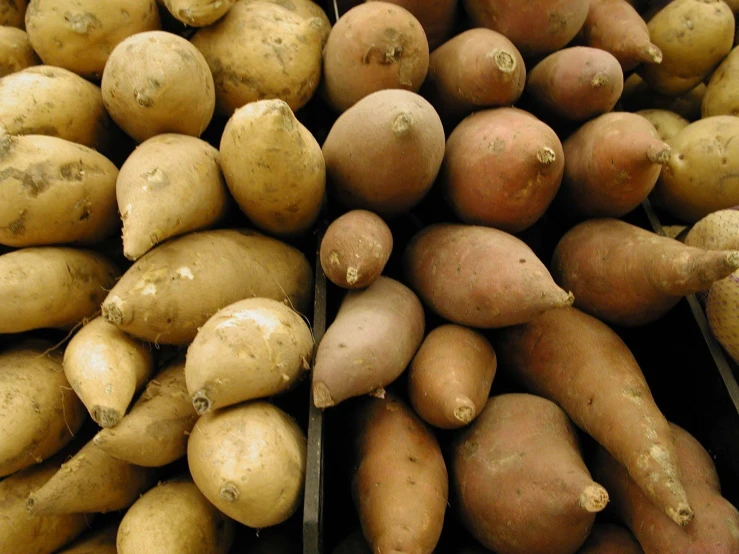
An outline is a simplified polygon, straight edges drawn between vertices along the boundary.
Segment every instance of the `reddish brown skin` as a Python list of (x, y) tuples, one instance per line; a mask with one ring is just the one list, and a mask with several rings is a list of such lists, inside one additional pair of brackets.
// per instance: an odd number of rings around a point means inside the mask
[[(573, 308), (549, 311), (526, 325), (512, 327), (498, 331), (493, 342), (502, 369), (512, 375), (531, 392), (556, 402), (572, 419), (575, 424), (601, 444), (617, 459), (628, 466), (633, 479), (645, 490), (651, 489), (650, 498), (664, 509), (671, 507), (677, 511), (683, 503), (687, 506), (687, 497), (677, 476), (677, 461), (668, 424), (654, 401), (641, 369), (628, 348), (616, 333), (599, 320)], [(656, 446), (663, 455), (655, 457), (649, 454)]]
[(490, 28), (507, 36), (517, 47), (524, 57), (541, 56), (551, 53), (562, 48), (574, 38), (584, 23), (588, 12), (589, 0), (528, 0), (524, 3), (520, 0), (463, 0), (463, 4), (474, 25)]
[(490, 226), (511, 233), (516, 233), (530, 227), (542, 216), (553, 200), (559, 189), (565, 165), (565, 159), (562, 146), (556, 134), (550, 127), (527, 112), (514, 108), (500, 108), (478, 112), (468, 117), (455, 128), (447, 141), (445, 157), (439, 180), (449, 202), (457, 216), (465, 223)]
[(430, 430), (407, 405), (398, 398), (388, 395), (385, 399), (371, 398), (363, 400), (356, 410), (355, 469), (352, 482), (353, 497), (364, 535), (375, 554), (431, 554), (440, 538), (448, 496), (448, 475), (438, 442)]
[(632, 531), (646, 554), (736, 554), (739, 550), (739, 511), (721, 496), (718, 476), (710, 456), (697, 440), (678, 426), (671, 424), (679, 463), (679, 470), (691, 503), (695, 510), (695, 521), (684, 529), (675, 525), (644, 496), (629, 477), (626, 471), (602, 448), (598, 449), (592, 469), (607, 487), (611, 494), (612, 506), (617, 514)]
[(623, 527), (612, 524), (597, 524), (594, 525), (588, 538), (580, 549), (576, 554), (644, 554), (642, 548), (629, 530)]
[(435, 224), (427, 227), (412, 238), (404, 254), (404, 267), (406, 281), (432, 310), (450, 322), (481, 328), (502, 327), (527, 322), (545, 311), (571, 305), (573, 297), (555, 285), (545, 266), (528, 246), (517, 238), (496, 229), (456, 224)]
[(579, 497), (589, 487), (596, 487), (581, 457), (575, 431), (565, 413), (549, 400), (527, 394), (505, 394), (492, 397), (477, 420), (460, 434), (454, 443), (450, 467), (454, 509), (458, 511), (464, 525), (482, 545), (498, 554), (572, 554), (586, 540), (596, 515), (579, 506)]
[(574, 293), (576, 307), (604, 321), (623, 326), (638, 326), (657, 320), (675, 306), (683, 296), (708, 289), (713, 282), (728, 276), (739, 267), (739, 253), (732, 251), (709, 251), (689, 246), (619, 220), (605, 218), (588, 220), (575, 226), (560, 239), (553, 256), (551, 271), (556, 283)]
[(475, 28), (463, 32), (448, 41), (432, 52), (430, 57), (429, 72), (421, 90), (422, 95), (430, 101), (441, 117), (447, 128), (452, 129), (464, 117), (477, 109), (514, 104), (523, 92), (526, 80), (526, 69), (523, 59), (513, 43), (501, 34), (486, 28)]
[(584, 121), (612, 110), (622, 93), (624, 77), (620, 64), (612, 54), (600, 49), (581, 46), (575, 46), (560, 50), (548, 56), (531, 69), (526, 88), (527, 95), (536, 107), (538, 113), (555, 115), (561, 118), (576, 121)]
[(438, 47), (452, 35), (456, 21), (457, 13), (457, 0), (385, 0), (389, 2), (403, 7), (415, 16), (421, 24), (427, 37), (430, 51)]

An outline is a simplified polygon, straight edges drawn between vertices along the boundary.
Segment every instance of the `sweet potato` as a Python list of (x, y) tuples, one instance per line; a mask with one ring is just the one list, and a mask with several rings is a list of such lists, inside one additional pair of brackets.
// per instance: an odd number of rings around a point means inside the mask
[(658, 93), (674, 96), (688, 92), (706, 78), (729, 52), (733, 45), (735, 23), (732, 11), (722, 0), (675, 0), (659, 11), (648, 23), (648, 27), (652, 43), (662, 51), (664, 60), (659, 64), (644, 64), (637, 69), (639, 75)]
[(214, 78), (216, 95), (216, 110), (220, 115), (229, 116), (238, 108), (256, 100), (278, 98), (286, 101), (292, 110), (296, 111), (309, 101), (317, 89), (321, 76), (322, 60), (321, 56), (323, 23), (320, 17), (307, 19), (271, 2), (237, 2), (227, 14), (215, 24), (199, 30), (190, 40), (205, 56)]
[(735, 116), (739, 115), (739, 47), (735, 47), (721, 63), (712, 74), (707, 86), (701, 109), (703, 118), (720, 115), (730, 115)]
[(287, 302), (298, 312), (306, 312), (312, 293), (312, 276), (310, 266), (302, 253), (291, 246), (253, 231), (224, 229), (198, 232), (175, 238), (147, 253), (128, 270), (109, 292), (102, 305), (103, 316), (130, 334), (149, 341), (167, 344), (188, 344), (194, 339), (198, 329), (218, 310), (238, 300), (250, 297), (265, 297)]
[(33, 49), (31, 45), (26, 32), (15, 27), (7, 26), (0, 26), (0, 77), (4, 77), (10, 74), (32, 66), (41, 64), (40, 60)]
[(117, 327), (106, 321), (100, 316), (85, 324), (74, 336), (65, 349), (63, 362), (64, 372), (70, 384), (91, 415), (92, 419), (102, 427), (111, 427), (116, 426), (126, 412), (135, 394), (146, 382), (154, 371), (154, 361), (150, 347), (127, 335)]
[(451, 37), (454, 31), (458, 9), (457, 0), (387, 0), (387, 2), (403, 7), (415, 16), (421, 24), (427, 38), (429, 46), (429, 51), (433, 51)]
[(132, 464), (147, 467), (159, 467), (174, 462), (186, 454), (188, 436), (198, 418), (187, 390), (184, 369), (184, 361), (175, 361), (153, 377), (131, 409), (115, 427), (102, 429), (93, 439), (94, 445), (114, 457)]
[(44, 554), (51, 554), (71, 541), (88, 527), (92, 514), (77, 513), (29, 517), (26, 508), (26, 498), (49, 480), (55, 474), (64, 458), (60, 455), (41, 464), (28, 468), (8, 477), (0, 482), (0, 549), (3, 553)]
[(237, 0), (223, 0), (216, 2), (209, 0), (159, 0), (173, 16), (181, 22), (189, 26), (196, 27), (201, 27), (210, 25), (214, 23), (226, 14), (235, 4)]
[(156, 0), (110, 0), (103, 2), (96, 0), (76, 0), (72, 5), (66, 0), (30, 0), (25, 18), (26, 28), (33, 47), (45, 64), (62, 67), (89, 79), (96, 80), (100, 79), (109, 56), (115, 47), (126, 38), (135, 34), (159, 29), (161, 25)]
[(733, 554), (739, 551), (739, 511), (721, 496), (719, 480), (711, 457), (699, 442), (684, 430), (674, 424), (670, 424), (679, 463), (679, 475), (684, 484), (690, 501), (695, 510), (695, 518), (692, 524), (683, 528), (675, 525), (643, 495), (630, 478), (626, 470), (603, 449), (598, 449), (594, 460), (593, 471), (611, 491), (613, 508), (623, 522), (631, 529), (646, 554), (671, 554), (675, 553), (708, 554)]
[(97, 530), (84, 534), (70, 546), (59, 551), (57, 554), (117, 554), (116, 545), (116, 537), (118, 529), (118, 523), (113, 523)]
[(391, 254), (393, 246), (393, 236), (387, 224), (377, 214), (364, 210), (352, 210), (335, 219), (327, 228), (320, 245), (320, 263), (328, 279), (338, 286), (351, 289), (364, 288), (372, 284), (381, 274)]
[(638, 74), (632, 73), (624, 82), (624, 89), (619, 103), (623, 109), (634, 112), (643, 109), (662, 109), (672, 111), (690, 121), (701, 119), (701, 105), (707, 89), (706, 84), (702, 82), (688, 92), (677, 96), (671, 96), (658, 93), (651, 89)]
[(337, 112), (343, 112), (371, 93), (386, 89), (402, 89), (418, 92), (428, 72), (429, 58), (429, 47), (426, 36), (420, 22), (405, 8), (386, 2), (371, 1), (353, 8), (341, 16), (332, 29), (324, 50), (324, 70), (321, 93), (329, 105)]
[(497, 368), (497, 359), (493, 348), (483, 335), (471, 329), (453, 324), (444, 324), (431, 331), (425, 338), (409, 366), (408, 381), (408, 393), (410, 402), (416, 412), (428, 423), (438, 428), (451, 429), (461, 427), (468, 424), (476, 418), (485, 406)]
[(643, 550), (630, 531), (618, 525), (602, 523), (594, 525), (588, 538), (580, 549), (576, 554), (644, 554)]
[[(626, 465), (632, 478), (656, 506), (678, 524), (686, 525), (693, 519), (693, 511), (677, 474), (677, 460), (668, 424), (654, 401), (641, 369), (628, 348), (617, 334), (604, 323), (574, 308), (549, 311), (525, 325), (500, 330), (493, 343), (499, 358), (500, 367), (511, 374), (530, 391), (556, 402), (572, 419), (575, 424), (601, 444), (617, 459)], [(614, 428), (614, 421), (618, 421), (618, 432)]]
[(10, 26), (23, 29), (25, 28), (25, 15), (27, 8), (28, 0), (3, 0), (0, 4), (0, 25), (6, 26)]
[(661, 140), (654, 126), (642, 116), (625, 112), (615, 112), (604, 114), (585, 124), (566, 139), (563, 144), (565, 163), (559, 205), (570, 214), (589, 217), (620, 217), (634, 210), (653, 190), (664, 165), (669, 162), (671, 151), (670, 146)]
[(148, 491), (130, 507), (121, 521), (116, 540), (118, 554), (140, 554), (144, 552), (163, 554), (227, 554), (234, 540), (234, 523), (215, 508), (203, 495), (189, 478), (176, 478), (162, 483)]
[(121, 169), (116, 182), (116, 198), (123, 222), (123, 252), (128, 259), (136, 260), (155, 246), (167, 239), (211, 226), (220, 220), (226, 213), (229, 201), (229, 194), (220, 169), (220, 156), (218, 150), (206, 142), (191, 136), (175, 134), (162, 134), (145, 141), (127, 158)]
[(9, 252), (0, 256), (0, 333), (17, 333), (29, 330), (44, 328), (70, 329), (84, 319), (95, 315), (108, 290), (112, 287), (120, 271), (101, 255), (91, 251), (60, 247), (32, 247)]
[(584, 121), (612, 110), (622, 93), (624, 77), (619, 61), (611, 53), (598, 48), (582, 46), (573, 46), (555, 52), (547, 56), (529, 71), (525, 94), (532, 104), (535, 112), (574, 121)]
[(52, 350), (54, 345), (43, 341), (20, 344), (0, 354), (0, 455), (0, 476), (5, 476), (42, 461), (56, 453), (69, 443), (86, 419), (84, 406), (70, 388), (63, 372), (60, 353)]
[(660, 49), (650, 42), (650, 34), (646, 23), (633, 6), (624, 0), (590, 0), (588, 15), (578, 37), (583, 44), (595, 48), (599, 48), (613, 54), (625, 72), (631, 70), (641, 63), (650, 64), (659, 64), (662, 60), (662, 53)]
[(547, 125), (527, 112), (514, 108), (499, 108), (478, 112), (466, 118), (456, 127), (447, 140), (445, 157), (440, 176), (440, 182), (447, 200), (455, 213), (465, 223), (490, 226), (511, 233), (519, 232), (531, 226), (543, 215), (559, 190), (565, 164), (562, 146), (555, 132)]
[(672, 111), (660, 109), (643, 109), (635, 113), (645, 118), (653, 125), (662, 141), (667, 141), (691, 123), (682, 116)]
[(366, 289), (348, 292), (342, 302), (336, 317), (327, 330), (317, 349), (312, 381), (314, 403), (316, 407), (325, 408), (333, 406), (349, 398), (370, 393), (391, 383), (404, 371), (423, 340), (425, 323), (423, 308), (419, 300), (411, 290), (401, 283), (388, 277), (380, 277)]
[(476, 421), (455, 438), (451, 455), (451, 483), (455, 508), (466, 528), (487, 548), (499, 554), (571, 554), (586, 540), (597, 514), (609, 503), (607, 491), (592, 479), (582, 458), (575, 429), (565, 413), (551, 401), (530, 394), (512, 393), (492, 397)]
[(734, 206), (739, 204), (739, 132), (739, 116), (713, 116), (690, 124), (668, 141), (673, 152), (668, 163), (663, 169), (657, 182), (653, 195), (655, 202), (676, 217), (691, 224), (712, 212)]
[(309, 20), (314, 19), (311, 23), (319, 32), (321, 36), (321, 46), (324, 47), (331, 30), (331, 22), (326, 14), (320, 4), (310, 0), (237, 0), (241, 3), (267, 1), (271, 3), (276, 4), (286, 9), (295, 15), (303, 19)]
[(375, 554), (408, 552), (423, 554), (431, 554), (440, 538), (448, 496), (448, 478), (446, 466), (438, 443), (433, 434), (407, 405), (398, 398), (389, 395), (384, 398), (367, 398), (356, 408), (355, 417), (354, 468), (352, 479), (352, 495), (364, 535)]
[(553, 277), (559, 285), (573, 291), (576, 307), (607, 322), (623, 326), (639, 326), (659, 319), (675, 306), (683, 296), (708, 289), (714, 281), (726, 277), (739, 268), (739, 251), (709, 251), (684, 245), (676, 240), (665, 237), (616, 219), (604, 218), (586, 221), (575, 226), (562, 237), (554, 252), (551, 269)]
[(42, 486), (27, 497), (26, 508), (30, 516), (88, 512), (108, 512), (124, 509), (134, 503), (139, 496), (153, 484), (155, 475), (152, 469), (133, 465), (116, 459), (96, 447), (92, 442), (88, 442), (70, 459)]
[(265, 298), (248, 298), (227, 306), (212, 316), (201, 328), (187, 351), (185, 370), (187, 388), (197, 412), (201, 414), (252, 399), (268, 397), (285, 391), (297, 382), (310, 367), (313, 355), (314, 343), (311, 330), (299, 314), (281, 302)]
[(422, 200), (436, 179), (444, 157), (445, 141), (444, 129), (440, 119), (430, 103), (417, 94), (403, 90), (395, 89), (376, 92), (362, 99), (339, 117), (333, 125), (322, 147), (331, 193), (346, 207), (367, 209), (386, 217), (392, 217), (408, 211)]
[(546, 55), (562, 48), (576, 36), (586, 19), (590, 0), (531, 0), (524, 2), (517, 0), (464, 0), (463, 4), (475, 27), (490, 28), (503, 34), (513, 42), (525, 58)]
[(555, 284), (544, 265), (527, 245), (515, 237), (496, 229), (456, 224), (434, 224), (416, 234), (407, 247), (404, 257), (404, 268), (406, 280), (432, 310), (451, 322), (474, 327), (488, 328), (509, 326), (528, 321), (545, 311), (571, 305), (574, 301), (572, 294), (561, 289)]
[(252, 401), (206, 414), (199, 418), (188, 441), (188, 463), (193, 480), (205, 497), (226, 515), (249, 527), (260, 528), (276, 525), (288, 519), (299, 507), (304, 485), (306, 460), (306, 438), (304, 433), (286, 413), (268, 402)]
[(454, 126), (460, 119), (481, 108), (509, 105), (515, 103), (522, 94), (526, 80), (526, 69), (523, 59), (513, 43), (500, 33), (484, 28), (478, 28), (465, 31), (446, 42), (431, 53), (428, 74), (420, 93), (428, 99), (447, 125)]
[(312, 227), (318, 216), (323, 200), (326, 182), (326, 169), (320, 145), (306, 127), (298, 121), (287, 103), (281, 99), (254, 101), (236, 110), (227, 123), (220, 141), (221, 164), (228, 188), (242, 211), (256, 227), (274, 235), (286, 236), (304, 233)]

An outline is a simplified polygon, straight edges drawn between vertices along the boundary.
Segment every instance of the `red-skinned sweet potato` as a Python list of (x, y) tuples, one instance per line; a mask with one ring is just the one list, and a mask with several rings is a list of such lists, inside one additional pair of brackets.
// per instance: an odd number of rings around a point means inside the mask
[(430, 52), (432, 51), (450, 37), (453, 32), (457, 14), (457, 0), (385, 0), (391, 3), (403, 7), (415, 16), (421, 24), (427, 37)]

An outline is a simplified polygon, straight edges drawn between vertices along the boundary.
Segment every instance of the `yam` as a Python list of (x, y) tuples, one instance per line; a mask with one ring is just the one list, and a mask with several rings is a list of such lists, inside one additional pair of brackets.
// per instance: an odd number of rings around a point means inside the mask
[(42, 64), (40, 60), (33, 49), (31, 45), (26, 32), (15, 27), (7, 26), (0, 26), (0, 78), (19, 71), (29, 67)]
[(130, 155), (122, 166), (116, 182), (116, 199), (123, 223), (123, 252), (128, 259), (136, 260), (158, 244), (170, 238), (210, 227), (220, 221), (226, 214), (229, 202), (229, 194), (221, 172), (219, 152), (213, 146), (195, 137), (177, 134), (162, 134), (146, 140)]
[(23, 29), (25, 28), (25, 15), (27, 8), (28, 0), (3, 0), (0, 4), (0, 25), (6, 26), (10, 26)]
[(224, 229), (197, 232), (172, 239), (145, 254), (127, 271), (109, 292), (102, 305), (103, 316), (129, 334), (154, 343), (171, 344), (189, 344), (195, 338), (198, 329), (218, 310), (238, 300), (250, 297), (264, 297), (284, 301), (300, 313), (306, 312), (312, 295), (312, 275), (309, 263), (300, 251), (280, 241), (249, 230)]
[(415, 16), (421, 25), (427, 38), (430, 52), (434, 50), (450, 38), (454, 33), (458, 9), (457, 0), (386, 0), (390, 3), (403, 7)]
[(336, 317), (327, 330), (317, 349), (312, 381), (314, 405), (320, 409), (334, 406), (349, 398), (367, 394), (382, 388), (397, 379), (411, 361), (424, 337), (425, 319), (421, 302), (411, 290), (398, 281), (387, 277), (380, 277), (366, 289), (348, 292), (342, 302)]
[(574, 297), (555, 284), (545, 266), (528, 246), (517, 238), (496, 229), (458, 224), (435, 224), (427, 227), (415, 235), (408, 245), (404, 255), (404, 269), (406, 280), (424, 302), (436, 313), (450, 322), (473, 327), (487, 328), (502, 327), (527, 322), (545, 311), (572, 305)]
[(672, 111), (660, 109), (644, 109), (636, 112), (636, 114), (641, 116), (648, 120), (654, 127), (662, 141), (667, 141), (691, 123), (682, 116)]
[(214, 2), (211, 0), (161, 0), (168, 11), (178, 20), (186, 25), (194, 27), (202, 27), (214, 24), (218, 20), (222, 17), (236, 4), (237, 0), (225, 0)]
[(118, 523), (113, 523), (97, 530), (84, 534), (74, 543), (68, 547), (58, 552), (58, 554), (117, 554), (116, 543), (116, 537), (118, 529)]
[(605, 508), (609, 499), (607, 491), (592, 479), (582, 458), (576, 432), (566, 414), (554, 402), (528, 394), (512, 393), (492, 397), (476, 421), (454, 438), (451, 455), (451, 483), (457, 511), (463, 524), (483, 546), (500, 554), (571, 554), (579, 548), (588, 536), (597, 513)]
[(721, 115), (739, 116), (739, 47), (735, 47), (721, 63), (712, 74), (707, 86), (705, 95), (703, 99), (701, 111), (703, 118)]
[(576, 554), (645, 554), (631, 532), (623, 527), (613, 524), (601, 523), (594, 525), (588, 538), (580, 549)]

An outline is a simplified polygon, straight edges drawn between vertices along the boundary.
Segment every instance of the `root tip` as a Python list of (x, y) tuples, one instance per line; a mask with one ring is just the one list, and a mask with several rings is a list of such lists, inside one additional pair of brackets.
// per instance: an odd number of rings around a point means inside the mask
[(543, 165), (548, 166), (555, 162), (557, 158), (556, 154), (552, 148), (548, 147), (543, 147), (537, 152), (536, 156), (538, 161)]
[(409, 113), (401, 113), (395, 117), (392, 123), (392, 129), (394, 134), (399, 137), (407, 135), (410, 131), (413, 126), (414, 121), (412, 115)]
[(211, 411), (212, 407), (212, 402), (205, 390), (200, 390), (195, 393), (192, 397), (193, 406), (195, 410), (198, 415), (202, 415)]
[(668, 510), (668, 514), (671, 519), (676, 523), (682, 527), (686, 526), (693, 521), (694, 517), (694, 512), (692, 508), (686, 503), (680, 503), (676, 510), (670, 509)]
[(113, 427), (119, 423), (122, 417), (120, 412), (112, 408), (101, 406), (94, 406), (90, 412), (92, 419), (99, 425), (104, 428)]
[(476, 410), (474, 405), (470, 399), (466, 398), (462, 399), (458, 399), (457, 401), (459, 405), (455, 408), (453, 414), (455, 420), (465, 425), (471, 422), (474, 418), (476, 414)]
[(668, 163), (671, 155), (671, 148), (665, 143), (660, 142), (650, 146), (647, 151), (647, 157), (651, 163), (657, 164), (664, 165)]
[(580, 496), (578, 503), (580, 507), (591, 513), (596, 513), (602, 511), (607, 505), (609, 501), (609, 495), (605, 488), (595, 482), (585, 488)]
[(320, 382), (313, 383), (313, 390), (314, 404), (317, 408), (321, 408), (321, 409), (334, 406), (336, 402), (333, 400), (329, 391), (325, 384)]

